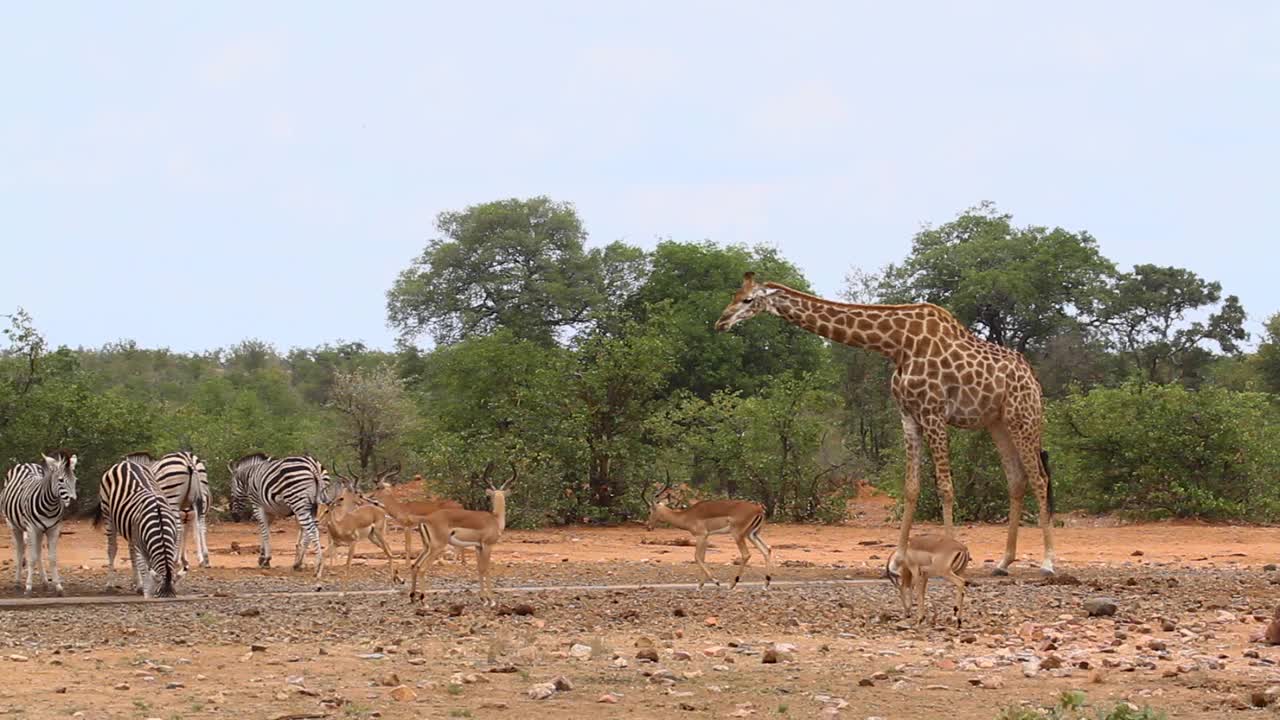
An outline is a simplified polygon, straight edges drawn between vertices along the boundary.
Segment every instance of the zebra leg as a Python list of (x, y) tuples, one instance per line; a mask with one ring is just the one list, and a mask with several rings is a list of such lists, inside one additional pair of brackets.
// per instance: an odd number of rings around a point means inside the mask
[(129, 548), (130, 557), (134, 574), (135, 586), (135, 592), (146, 597), (151, 597), (151, 585), (149, 573), (141, 556), (139, 549), (131, 542)]
[(205, 511), (198, 511), (196, 517), (196, 540), (198, 560), (201, 567), (206, 568), (210, 568), (210, 560), (209, 551), (207, 543), (207, 520)]
[(26, 578), (24, 590), (24, 596), (31, 596), (33, 587), (33, 579), (36, 568), (40, 563), (40, 545), (42, 533), (38, 528), (33, 527), (28, 531), (27, 542), (27, 557)]
[(10, 527), (14, 537), (13, 547), (14, 555), (13, 561), (15, 576), (14, 582), (16, 587), (20, 590), (24, 588), (22, 573), (26, 560), (25, 533), (25, 529), (19, 525), (15, 525)]
[(57, 559), (57, 545), (60, 533), (60, 523), (55, 525), (47, 531), (48, 556), (49, 562), (52, 568), (52, 575), (55, 591), (58, 596), (64, 596), (64, 591), (60, 576)]
[(186, 528), (187, 523), (184, 519), (185, 513), (180, 510), (175, 513), (175, 521), (176, 543), (178, 550), (180, 562), (179, 565), (179, 575), (183, 575), (190, 569), (187, 561), (186, 548), (187, 535)]
[(269, 520), (265, 509), (259, 507), (256, 511), (259, 526), (261, 542), (258, 563), (259, 567), (264, 568), (270, 568), (271, 552), (269, 542)]
[(107, 587), (110, 588), (116, 587), (115, 580), (115, 571), (114, 566), (115, 558), (118, 548), (117, 537), (112, 523), (108, 519), (107, 524)]

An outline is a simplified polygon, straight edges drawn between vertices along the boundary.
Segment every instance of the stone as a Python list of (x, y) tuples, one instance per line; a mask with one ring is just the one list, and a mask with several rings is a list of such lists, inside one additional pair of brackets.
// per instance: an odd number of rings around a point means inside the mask
[(553, 677), (552, 684), (557, 691), (565, 692), (573, 690), (573, 684), (569, 679), (562, 675), (554, 678)]
[(874, 687), (875, 683), (871, 678), (861, 678), (858, 682), (858, 687)]
[(708, 616), (704, 621), (704, 625), (708, 627), (717, 627), (719, 624), (718, 618), (715, 616)]
[(570, 657), (581, 660), (589, 659), (592, 654), (592, 648), (588, 645), (576, 643), (570, 647), (569, 653)]
[(762, 655), (762, 664), (774, 664), (778, 663), (780, 654), (773, 648), (769, 648), (764, 651)]
[(240, 610), (237, 615), (241, 617), (257, 617), (261, 615), (261, 612), (258, 608), (252, 607)]
[(1115, 600), (1107, 597), (1091, 597), (1084, 601), (1083, 606), (1090, 617), (1107, 617), (1114, 616), (1118, 608)]
[(385, 687), (394, 687), (401, 684), (399, 677), (396, 673), (390, 673), (380, 677), (378, 680), (379, 684)]
[(606, 704), (617, 704), (619, 701), (619, 697), (611, 693), (605, 693), (595, 700), (597, 703)]
[(688, 661), (692, 659), (692, 656), (688, 651), (678, 650), (673, 652), (673, 659), (679, 661)]
[(1063, 659), (1056, 655), (1049, 655), (1049, 656), (1040, 661), (1040, 668), (1044, 670), (1054, 670), (1063, 667)]
[(1004, 688), (1004, 682), (1001, 677), (993, 675), (986, 675), (970, 680), (970, 684), (985, 689), (990, 689), (997, 690)]
[(655, 663), (658, 662), (659, 657), (656, 649), (649, 647), (651, 648), (643, 648), (637, 652), (636, 659)]
[(526, 693), (529, 698), (533, 700), (544, 700), (553, 696), (557, 690), (553, 683), (539, 683), (530, 687)]

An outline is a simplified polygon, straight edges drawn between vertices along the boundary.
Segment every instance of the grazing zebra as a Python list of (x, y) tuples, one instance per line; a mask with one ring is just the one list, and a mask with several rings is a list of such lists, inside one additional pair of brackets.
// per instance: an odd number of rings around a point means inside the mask
[[(46, 539), (49, 563), (52, 567), (52, 580), (57, 596), (64, 594), (57, 563), (57, 545), (61, 524), (67, 509), (77, 497), (75, 467), (78, 458), (73, 451), (60, 449), (42, 457), (44, 462), (19, 464), (9, 470), (4, 487), (0, 492), (0, 509), (14, 536), (14, 557), (15, 581), (28, 597), (31, 593), (35, 569), (39, 565), (45, 588), (50, 584), (50, 574), (42, 559), (40, 543), (42, 536)], [(24, 564), (27, 570), (25, 588), (21, 577)]]
[(169, 453), (155, 460), (148, 452), (135, 452), (126, 456), (125, 460), (141, 464), (149, 468), (160, 492), (178, 513), (178, 539), (183, 573), (189, 569), (185, 551), (188, 519), (194, 519), (196, 554), (201, 567), (209, 567), (210, 563), (207, 542), (207, 513), (210, 503), (210, 494), (206, 467), (203, 461), (193, 453), (180, 451)]
[(320, 542), (317, 518), (318, 502), (333, 502), (337, 489), (322, 464), (309, 456), (296, 456), (274, 459), (258, 452), (227, 464), (232, 476), (231, 487), (233, 508), (251, 507), (259, 525), (261, 541), (258, 565), (265, 568), (270, 566), (269, 523), (274, 518), (296, 516), (300, 528), (293, 570), (301, 570), (307, 548), (315, 544), (317, 565), (323, 564), (323, 550)]
[[(135, 462), (121, 461), (108, 469), (102, 476), (99, 493), (99, 503), (94, 521), (95, 528), (105, 519), (108, 533), (108, 586), (114, 585), (114, 562), (117, 549), (117, 533), (128, 543), (136, 587), (145, 597), (175, 597), (174, 585), (178, 562), (177, 513), (160, 493), (148, 467)], [(159, 578), (160, 587), (155, 590), (154, 581)]]

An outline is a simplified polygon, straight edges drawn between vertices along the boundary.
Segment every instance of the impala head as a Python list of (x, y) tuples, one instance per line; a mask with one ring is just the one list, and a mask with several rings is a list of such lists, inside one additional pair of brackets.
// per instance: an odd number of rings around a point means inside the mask
[(318, 470), (317, 479), (320, 489), (316, 500), (323, 505), (334, 505), (340, 500), (348, 488), (355, 489), (358, 485), (358, 479), (349, 472), (345, 475), (335, 466), (332, 478), (322, 464), (318, 462), (316, 463)]
[(77, 497), (77, 481), (74, 471), (78, 458), (71, 450), (59, 449), (43, 456), (45, 476), (57, 494), (64, 508), (70, 506)]
[(665, 509), (666, 507), (665, 499), (667, 494), (672, 486), (670, 475), (668, 470), (667, 472), (666, 482), (664, 486), (651, 496), (646, 495), (642, 490), (642, 498), (646, 503), (649, 509), (649, 514), (645, 524), (647, 530), (651, 532), (659, 521), (660, 508)]
[(755, 282), (754, 272), (746, 272), (744, 276), (742, 285), (735, 293), (731, 301), (725, 308), (715, 325), (716, 330), (723, 332), (728, 330), (738, 323), (751, 318), (763, 311), (768, 311), (773, 298), (777, 291)]
[(504, 497), (511, 492), (510, 487), (512, 483), (518, 476), (518, 469), (513, 461), (511, 465), (513, 472), (511, 477), (499, 486), (494, 486), (489, 477), (493, 464), (492, 462), (487, 466), (483, 478), (488, 486), (485, 491), (486, 495), (492, 500), (499, 496)]

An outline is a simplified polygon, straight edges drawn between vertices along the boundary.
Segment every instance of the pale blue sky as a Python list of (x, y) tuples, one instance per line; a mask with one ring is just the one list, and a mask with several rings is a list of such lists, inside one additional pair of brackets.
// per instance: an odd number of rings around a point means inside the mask
[(25, 305), (52, 343), (95, 345), (121, 338), (182, 350), (211, 348), (255, 336), (285, 348), (342, 338), (390, 348), (394, 334), (385, 327), (385, 290), (431, 236), (437, 212), (504, 197), (544, 194), (576, 204), (596, 244), (622, 239), (650, 248), (658, 238), (776, 244), (826, 296), (837, 294), (851, 265), (872, 269), (903, 257), (920, 222), (943, 222), (982, 199), (993, 199), (1019, 222), (1088, 229), (1112, 260), (1187, 266), (1240, 295), (1252, 322), (1280, 310), (1276, 221), (1280, 190), (1280, 5), (1269, 2), (942, 3), (566, 2), (479, 3), (8, 3), (0, 12), (0, 233), (4, 245), (0, 313)]

